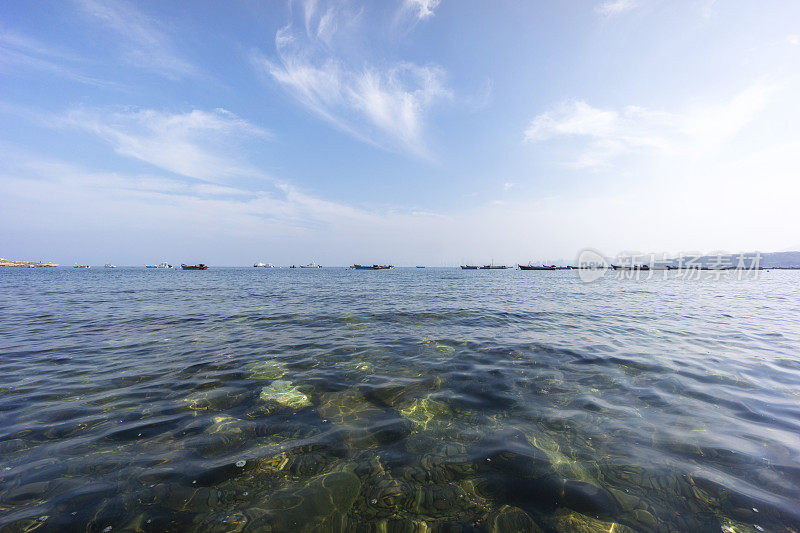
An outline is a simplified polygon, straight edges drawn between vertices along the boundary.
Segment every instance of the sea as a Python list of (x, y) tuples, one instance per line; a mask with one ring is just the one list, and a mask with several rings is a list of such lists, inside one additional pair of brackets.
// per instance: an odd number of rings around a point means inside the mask
[(800, 271), (768, 270), (742, 280), (729, 276), (606, 276), (587, 284), (574, 271), (462, 270), (455, 268), (397, 268), (392, 270), (220, 268), (198, 271), (133, 268), (60, 268), (0, 269), (0, 531), (198, 531), (577, 532), (800, 531)]

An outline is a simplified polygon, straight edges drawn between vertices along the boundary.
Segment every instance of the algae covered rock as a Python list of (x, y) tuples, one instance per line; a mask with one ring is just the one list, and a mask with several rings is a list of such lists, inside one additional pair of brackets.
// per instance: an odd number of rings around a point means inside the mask
[(595, 518), (573, 511), (565, 509), (560, 509), (554, 516), (553, 523), (554, 529), (560, 533), (636, 533), (629, 527), (613, 521), (606, 521)]
[(289, 531), (318, 530), (322, 523), (331, 516), (343, 517), (351, 508), (361, 489), (361, 483), (358, 477), (350, 472), (338, 471), (321, 475), (311, 479), (305, 485), (280, 490), (274, 493), (266, 503), (270, 518), (269, 522), (274, 525), (276, 531)]
[(259, 397), (260, 402), (275, 403), (283, 407), (294, 410), (298, 410), (311, 405), (310, 399), (289, 381), (285, 380), (276, 380), (269, 385), (263, 388)]
[(267, 360), (250, 364), (246, 368), (249, 373), (247, 377), (249, 379), (274, 380), (279, 379), (288, 373), (288, 369), (286, 365), (280, 362), (272, 360)]
[(409, 420), (419, 429), (423, 431), (434, 428), (443, 429), (451, 424), (452, 410), (443, 402), (428, 397), (415, 399), (403, 406), (399, 409), (401, 416)]
[(485, 527), (488, 532), (493, 533), (509, 533), (514, 532), (541, 533), (541, 529), (527, 513), (517, 507), (506, 505), (490, 513), (485, 521)]

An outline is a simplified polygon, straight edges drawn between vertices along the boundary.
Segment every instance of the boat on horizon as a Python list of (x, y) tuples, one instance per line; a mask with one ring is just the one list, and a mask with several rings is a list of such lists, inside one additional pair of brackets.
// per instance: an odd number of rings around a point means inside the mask
[(181, 264), (181, 269), (184, 270), (207, 270), (208, 266), (202, 263), (195, 265), (191, 265)]
[(88, 269), (92, 267), (89, 265), (80, 265), (76, 263), (76, 264), (73, 265), (73, 268), (83, 268)]
[(419, 266), (419, 265), (414, 268), (427, 268), (424, 266)]
[(306, 265), (300, 265), (300, 268), (321, 268), (321, 266), (312, 261), (312, 262)]
[(152, 265), (145, 265), (145, 268), (158, 268), (169, 269), (173, 268), (172, 265), (171, 265), (166, 262), (163, 262), (158, 264)]
[(115, 265), (108, 263), (107, 262), (104, 266), (104, 268), (118, 268)]
[(258, 262), (253, 265), (253, 267), (258, 268), (275, 268), (273, 264), (269, 263), (266, 264), (262, 262)]
[(390, 269), (394, 269), (394, 265), (380, 265), (376, 264), (372, 265), (363, 265), (355, 264), (349, 268), (359, 270), (375, 270)]
[(485, 265), (478, 268), (480, 269), (495, 270), (504, 269), (508, 269), (509, 267), (505, 265), (497, 265), (491, 264), (489, 265)]
[(462, 265), (461, 268), (463, 270), (476, 270), (480, 269), (480, 267), (476, 265)]
[(528, 265), (517, 264), (520, 270), (555, 270), (558, 268), (554, 265), (547, 266), (543, 265), (539, 266), (537, 265), (533, 265), (529, 263)]

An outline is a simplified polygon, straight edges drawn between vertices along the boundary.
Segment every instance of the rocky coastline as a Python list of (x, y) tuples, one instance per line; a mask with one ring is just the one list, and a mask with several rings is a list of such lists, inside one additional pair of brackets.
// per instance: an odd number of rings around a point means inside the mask
[(58, 264), (49, 262), (45, 263), (41, 262), (24, 261), (8, 260), (9, 259), (0, 258), (0, 268), (6, 267), (15, 268), (26, 268), (49, 267), (57, 267)]

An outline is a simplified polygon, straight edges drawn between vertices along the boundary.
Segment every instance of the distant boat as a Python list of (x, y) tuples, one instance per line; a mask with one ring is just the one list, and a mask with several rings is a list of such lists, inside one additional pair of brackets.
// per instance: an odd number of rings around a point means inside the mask
[(107, 262), (104, 266), (104, 268), (118, 268), (115, 265), (108, 263)]
[(355, 264), (349, 268), (351, 269), (362, 270), (375, 270), (390, 269), (394, 269), (394, 265), (380, 265), (376, 264), (372, 265), (363, 265)]
[(184, 270), (207, 270), (208, 266), (202, 263), (195, 265), (191, 265), (181, 264), (181, 269)]
[(472, 265), (462, 265), (461, 268), (463, 270), (477, 270), (481, 267), (473, 265)]
[(266, 264), (262, 262), (257, 262), (259, 263), (255, 263), (253, 266), (257, 268), (276, 268), (270, 263)]
[(420, 265), (416, 266), (416, 268), (427, 268), (424, 266), (418, 266)]
[(92, 267), (89, 265), (78, 265), (77, 263), (72, 267), (75, 268), (83, 268), (88, 269)]
[(163, 262), (156, 265), (145, 265), (145, 268), (158, 268), (169, 269), (173, 268), (172, 265), (171, 265), (166, 262)]
[(485, 265), (479, 268), (480, 269), (490, 269), (488, 270), (497, 269), (508, 269), (508, 266), (504, 265), (496, 265), (490, 264), (492, 265)]
[(321, 268), (321, 266), (312, 261), (312, 262), (306, 265), (301, 265), (300, 268)]
[(555, 270), (558, 268), (554, 265), (546, 266), (545, 265), (539, 266), (528, 264), (529, 265), (524, 265), (518, 264), (519, 269), (522, 270)]
[(647, 265), (612, 265), (612, 269), (617, 270), (632, 271), (635, 270), (648, 271), (652, 269)]
[(295, 265), (291, 265), (289, 268), (293, 269), (297, 267)]

